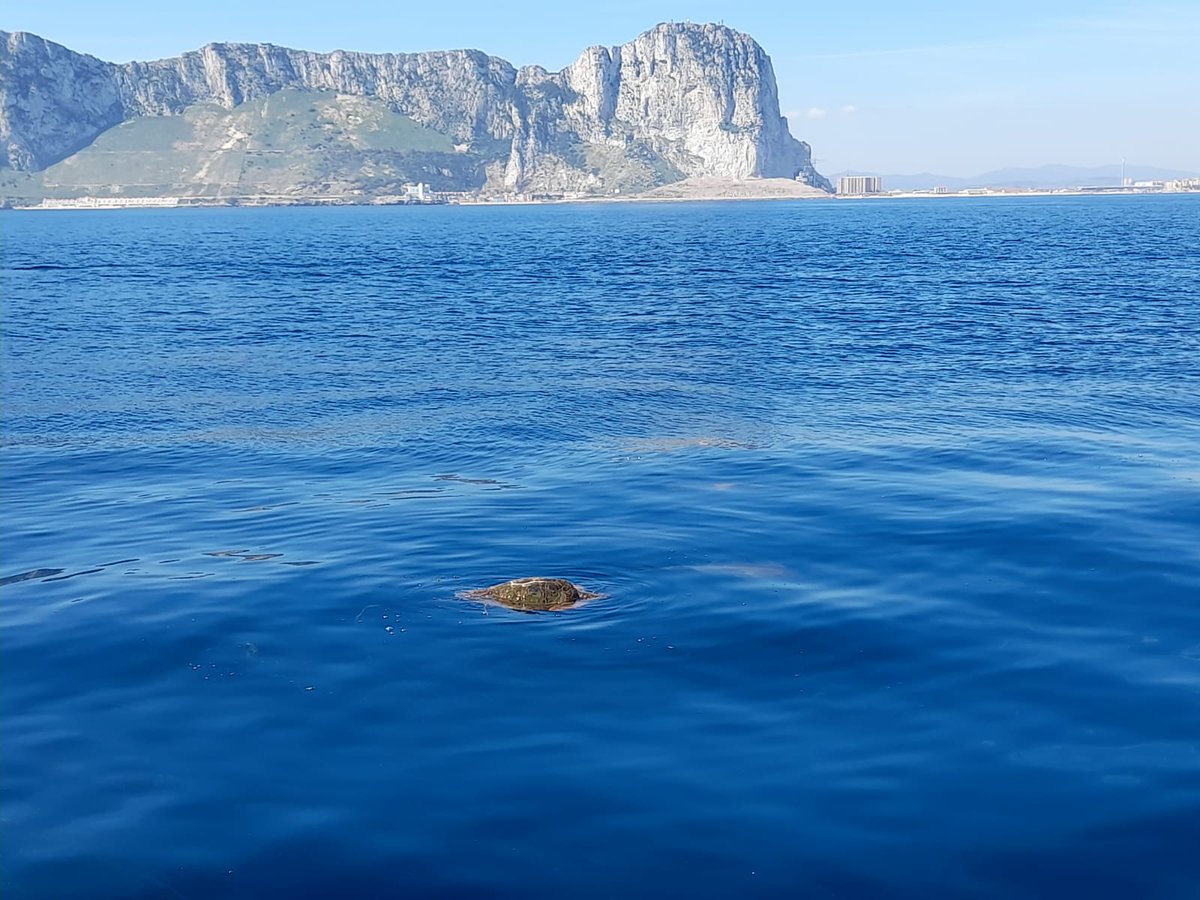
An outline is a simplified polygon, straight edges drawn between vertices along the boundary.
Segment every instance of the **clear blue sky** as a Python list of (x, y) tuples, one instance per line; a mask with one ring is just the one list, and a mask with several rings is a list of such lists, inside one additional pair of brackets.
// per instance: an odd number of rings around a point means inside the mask
[(1200, 171), (1200, 1), (1150, 0), (1140, 3), (1013, 0), (992, 4), (865, 0), (852, 4), (809, 5), (795, 1), (631, 0), (579, 4), (534, 0), (405, 4), (394, 0), (296, 0), (275, 4), (211, 0), (195, 4), (151, 4), (129, 0), (8, 0), (0, 13), (0, 28), (28, 31), (111, 61), (168, 57), (213, 41), (261, 41), (314, 50), (412, 51), (472, 46), (521, 64), (563, 68), (588, 44), (620, 44), (660, 21), (719, 21), (755, 36), (774, 60), (783, 110), (796, 136), (811, 142), (821, 170), (968, 175), (1008, 165), (1139, 163)]

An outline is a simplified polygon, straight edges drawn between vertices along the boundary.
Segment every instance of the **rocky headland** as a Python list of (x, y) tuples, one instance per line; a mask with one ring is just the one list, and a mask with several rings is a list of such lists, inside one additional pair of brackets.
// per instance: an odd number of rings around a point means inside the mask
[(175, 58), (122, 64), (104, 62), (28, 33), (0, 33), (0, 193), (9, 196), (214, 197), (376, 197), (402, 193), (406, 183), (426, 183), (432, 191), (473, 193), (484, 196), (629, 196), (684, 182), (692, 185), (770, 180), (794, 183), (800, 194), (830, 191), (829, 182), (813, 168), (809, 146), (793, 137), (781, 113), (770, 58), (751, 37), (720, 25), (661, 24), (620, 47), (591, 47), (563, 71), (521, 67), (472, 49), (404, 54), (316, 53), (260, 44), (213, 44)]

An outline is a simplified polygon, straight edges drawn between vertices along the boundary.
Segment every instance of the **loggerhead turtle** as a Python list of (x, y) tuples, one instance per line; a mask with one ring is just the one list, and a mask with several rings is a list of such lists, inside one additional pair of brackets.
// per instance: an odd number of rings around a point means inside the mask
[(524, 611), (556, 611), (572, 608), (583, 601), (600, 598), (604, 595), (587, 591), (565, 579), (538, 577), (524, 577), (482, 589), (464, 592), (461, 596), (467, 599), (495, 602), (514, 609)]

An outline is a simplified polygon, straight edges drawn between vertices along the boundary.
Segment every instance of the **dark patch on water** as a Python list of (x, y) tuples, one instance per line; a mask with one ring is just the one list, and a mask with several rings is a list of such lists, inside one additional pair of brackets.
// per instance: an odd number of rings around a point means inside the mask
[(33, 569), (16, 575), (0, 578), (0, 586), (18, 583), (31, 580), (43, 579), (60, 574), (65, 570), (61, 568), (54, 569), (50, 568)]
[(244, 550), (239, 551), (229, 550), (221, 551), (204, 552), (206, 556), (230, 558), (235, 558), (245, 561), (263, 561), (282, 557), (285, 554), (277, 553), (254, 553)]
[(63, 581), (83, 575), (94, 574), (104, 571), (103, 568), (94, 568), (91, 569), (75, 572), (65, 575), (60, 575), (44, 579), (45, 582)]

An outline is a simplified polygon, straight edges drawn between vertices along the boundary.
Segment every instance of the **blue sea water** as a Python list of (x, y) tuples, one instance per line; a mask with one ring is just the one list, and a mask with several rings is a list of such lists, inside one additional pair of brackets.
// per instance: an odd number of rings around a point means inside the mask
[[(1142, 197), (447, 208), (229, 209), (3, 215), (3, 408), (0, 660), (0, 875), (5, 898), (544, 897), (1200, 897), (1200, 197)], [(462, 591), (533, 573), (568, 577), (606, 597), (566, 612), (530, 615), (461, 598)]]

